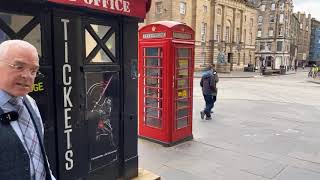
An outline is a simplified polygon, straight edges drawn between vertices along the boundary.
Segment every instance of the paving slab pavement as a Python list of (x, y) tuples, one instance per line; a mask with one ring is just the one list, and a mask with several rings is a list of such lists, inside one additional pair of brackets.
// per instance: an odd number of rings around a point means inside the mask
[(268, 77), (235, 79), (231, 78), (221, 79), (218, 85), (219, 91), (218, 98), (214, 112), (214, 117), (212, 121), (201, 120), (199, 113), (204, 104), (199, 85), (200, 78), (194, 78), (193, 131), (194, 139), (171, 147), (165, 147), (139, 138), (139, 166), (161, 176), (161, 179), (170, 180), (316, 180), (320, 179), (320, 106), (319, 85), (308, 82), (305, 71), (286, 76), (272, 76)]

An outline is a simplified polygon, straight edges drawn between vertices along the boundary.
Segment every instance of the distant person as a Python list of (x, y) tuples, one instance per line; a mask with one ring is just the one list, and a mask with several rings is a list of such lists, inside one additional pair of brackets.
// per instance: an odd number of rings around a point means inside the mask
[(200, 83), (201, 88), (202, 86), (202, 91), (205, 102), (205, 108), (204, 110), (200, 112), (201, 118), (202, 120), (206, 116), (205, 120), (210, 120), (212, 119), (211, 115), (211, 111), (214, 106), (215, 101), (216, 103), (217, 93), (217, 84), (219, 80), (218, 75), (216, 71), (212, 66), (213, 65), (209, 65), (205, 68)]
[(39, 68), (39, 60), (36, 48), (28, 42), (20, 40), (8, 40), (0, 44), (0, 112), (1, 116), (0, 123), (0, 180), (55, 180), (50, 170), (45, 151), (43, 139), (44, 135), (44, 130), (41, 117), (35, 101), (28, 94), (32, 89), (33, 84)]

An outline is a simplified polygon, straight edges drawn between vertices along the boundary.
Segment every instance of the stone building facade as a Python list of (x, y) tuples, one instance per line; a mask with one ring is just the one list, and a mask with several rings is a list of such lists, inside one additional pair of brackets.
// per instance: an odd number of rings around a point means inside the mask
[(258, 29), (256, 38), (257, 42), (256, 61), (256, 65), (259, 67), (264, 66), (270, 69), (280, 69), (280, 66), (285, 67), (289, 67), (291, 64), (290, 59), (290, 47), (292, 39), (290, 33), (291, 21), (293, 8), (293, 4), (292, 0), (261, 0), (258, 7), (259, 11), (258, 14)]
[(289, 30), (291, 42), (290, 40), (290, 58), (289, 67), (290, 65), (294, 67), (294, 66), (298, 65), (297, 57), (298, 51), (298, 40), (300, 28), (300, 23), (298, 18), (295, 14), (291, 14), (290, 28)]
[(311, 19), (312, 19), (310, 14), (306, 15), (308, 14), (298, 12), (296, 15), (299, 20), (300, 23), (298, 41), (298, 50), (297, 59), (300, 65), (302, 64), (306, 64), (308, 63), (310, 47), (311, 28)]
[(310, 45), (309, 62), (311, 64), (315, 64), (320, 65), (320, 21), (316, 20), (317, 19), (312, 18), (311, 27), (311, 34)]
[(166, 0), (153, 0), (152, 3), (151, 8), (146, 18), (145, 23), (146, 24), (162, 20), (168, 20), (181, 22), (186, 24), (195, 30), (196, 47), (195, 50), (195, 68), (198, 69), (207, 64), (216, 64), (218, 55), (220, 53), (224, 53), (225, 61), (231, 63), (231, 70), (243, 70), (243, 68), (246, 64), (254, 62), (255, 52), (255, 35), (257, 30), (256, 26), (257, 22), (257, 12), (256, 8), (252, 6), (245, 0), (174, 0), (170, 1)]

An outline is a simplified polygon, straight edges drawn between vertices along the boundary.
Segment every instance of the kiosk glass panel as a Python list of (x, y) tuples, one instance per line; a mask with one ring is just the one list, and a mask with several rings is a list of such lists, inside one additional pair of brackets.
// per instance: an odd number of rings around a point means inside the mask
[(114, 32), (108, 40), (106, 44), (106, 46), (115, 57), (116, 55), (115, 40), (116, 35), (115, 34)]
[(104, 51), (104, 50), (101, 49), (91, 61), (93, 63), (99, 63), (108, 62), (112, 62), (112, 61), (109, 57)]
[[(1, 12), (0, 15), (0, 21), (4, 24), (0, 26), (0, 43), (7, 40), (12, 39), (22, 39), (30, 43), (35, 46), (40, 57), (41, 56), (42, 56), (42, 50), (41, 45), (42, 41), (41, 36), (41, 28), (40, 24), (37, 19), (37, 17), (31, 16), (21, 15), (6, 13)], [(34, 24), (35, 22), (35, 28), (33, 25), (28, 27), (30, 23)], [(7, 25), (9, 29), (9, 30), (5, 27), (3, 26)], [(40, 63), (43, 64), (43, 63), (40, 58)], [(4, 29), (6, 28), (7, 30)]]
[(105, 26), (101, 25), (91, 24), (91, 26), (99, 37), (101, 38), (99, 39), (102, 39), (110, 29), (112, 27), (108, 26)]
[(5, 13), (1, 12), (0, 15), (0, 19), (2, 19), (13, 31), (17, 33), (18, 32), (27, 24), (33, 19), (33, 16), (20, 15), (14, 14)]
[(85, 30), (85, 34), (86, 48), (86, 57), (90, 56), (89, 55), (92, 51), (97, 45), (97, 43), (90, 34), (87, 30)]
[[(95, 54), (93, 58), (92, 58), (90, 62), (93, 63), (108, 63), (113, 62), (112, 58), (116, 57), (116, 36), (115, 32), (112, 32), (112, 27), (110, 26), (98, 25), (94, 24), (90, 24), (85, 31), (86, 49), (86, 55), (87, 57), (91, 55), (91, 54)], [(105, 48), (106, 50), (102, 49)], [(102, 45), (100, 44), (103, 43)], [(103, 46), (105, 47), (100, 47)]]
[(42, 55), (41, 46), (41, 28), (39, 23), (35, 28), (33, 28), (31, 32), (28, 34), (27, 35), (24, 39), (26, 41), (30, 43), (36, 47), (39, 55), (41, 56)]

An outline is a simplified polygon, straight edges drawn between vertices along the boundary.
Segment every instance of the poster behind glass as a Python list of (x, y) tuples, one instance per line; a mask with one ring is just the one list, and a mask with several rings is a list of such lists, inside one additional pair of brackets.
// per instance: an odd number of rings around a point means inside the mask
[(114, 162), (118, 160), (119, 128), (119, 103), (120, 105), (119, 96), (119, 72), (89, 72), (85, 73), (86, 85), (86, 114), (88, 122), (89, 149), (90, 167), (91, 171), (96, 169), (104, 165)]

